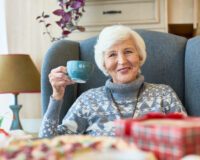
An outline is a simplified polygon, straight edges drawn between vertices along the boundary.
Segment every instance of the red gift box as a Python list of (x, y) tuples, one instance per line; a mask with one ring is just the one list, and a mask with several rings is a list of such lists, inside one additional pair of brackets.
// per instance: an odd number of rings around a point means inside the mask
[(127, 138), (132, 141), (141, 149), (154, 152), (158, 159), (163, 160), (178, 160), (186, 155), (191, 154), (200, 154), (200, 118), (189, 117), (185, 117), (184, 115), (176, 113), (167, 115), (162, 114), (158, 113), (152, 113), (143, 117), (135, 119), (120, 120), (116, 121), (116, 135)]

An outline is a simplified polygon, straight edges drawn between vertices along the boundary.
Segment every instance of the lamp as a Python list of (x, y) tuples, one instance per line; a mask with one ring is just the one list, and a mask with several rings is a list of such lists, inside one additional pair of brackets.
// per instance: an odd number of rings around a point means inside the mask
[(21, 123), (19, 117), (19, 111), (22, 106), (23, 105), (18, 105), (18, 101), (17, 97), (19, 93), (29, 93), (40, 92), (40, 75), (36, 67), (31, 59), (29, 55), (23, 54), (1, 54), (0, 57), (0, 93), (10, 93), (14, 94), (14, 105), (9, 106), (13, 113), (13, 118), (11, 126), (11, 130), (20, 129), (22, 129)]

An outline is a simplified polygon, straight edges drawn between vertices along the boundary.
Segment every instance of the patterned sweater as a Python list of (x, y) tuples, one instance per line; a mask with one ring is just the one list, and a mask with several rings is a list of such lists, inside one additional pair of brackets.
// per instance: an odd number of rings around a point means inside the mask
[[(174, 91), (169, 86), (161, 84), (152, 84), (144, 82), (144, 78), (141, 74), (136, 80), (128, 84), (117, 84), (113, 83), (110, 79), (107, 80), (105, 86), (89, 90), (80, 95), (71, 107), (61, 123), (63, 124), (58, 124), (59, 119), (59, 115), (62, 105), (62, 101), (57, 101), (50, 97), (50, 102), (47, 111), (44, 116), (40, 130), (39, 137), (50, 137), (63, 134), (87, 134), (95, 136), (114, 136), (115, 132), (114, 121), (121, 118), (120, 115), (123, 115), (123, 118), (138, 117), (150, 112), (160, 112), (164, 113), (175, 112), (185, 112), (184, 108), (181, 103)], [(116, 104), (113, 101), (108, 94), (107, 89), (112, 91), (113, 98)], [(140, 89), (140, 95), (137, 94)], [(119, 109), (115, 106), (117, 105)]]

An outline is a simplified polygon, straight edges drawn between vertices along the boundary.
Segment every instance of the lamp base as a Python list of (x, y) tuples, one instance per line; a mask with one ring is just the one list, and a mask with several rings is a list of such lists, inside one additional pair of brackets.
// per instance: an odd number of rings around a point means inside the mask
[(22, 105), (11, 105), (9, 106), (13, 113), (13, 118), (10, 130), (14, 130), (21, 129), (22, 131), (21, 121), (20, 123), (19, 114), (19, 110), (21, 109)]

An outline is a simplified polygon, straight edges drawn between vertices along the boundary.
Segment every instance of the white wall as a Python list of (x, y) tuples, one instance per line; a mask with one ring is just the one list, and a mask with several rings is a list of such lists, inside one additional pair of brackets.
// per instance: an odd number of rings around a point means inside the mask
[[(9, 108), (9, 104), (11, 104), (13, 100), (13, 99), (12, 95), (8, 94), (0, 94), (0, 116), (4, 117), (4, 119), (1, 127), (5, 129), (5, 130), (9, 130), (11, 123), (12, 117), (12, 113), (10, 109)], [(5, 12), (5, 2), (4, 0), (0, 0), (0, 33), (0, 54), (4, 54), (8, 52), (7, 37), (6, 25)]]

